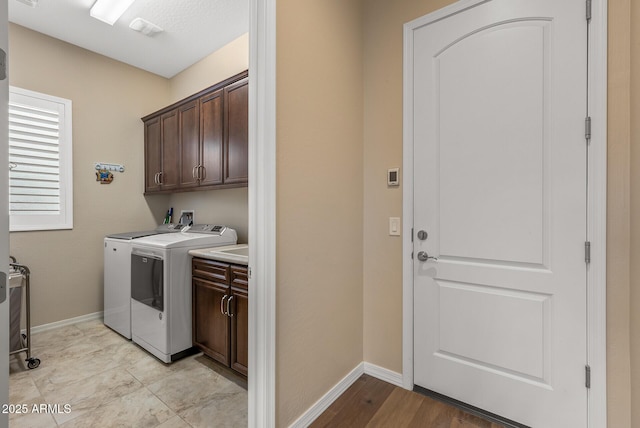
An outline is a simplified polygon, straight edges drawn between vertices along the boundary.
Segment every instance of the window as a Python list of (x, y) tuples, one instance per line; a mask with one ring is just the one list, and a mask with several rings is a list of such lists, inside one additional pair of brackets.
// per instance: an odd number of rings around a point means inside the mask
[(9, 180), (10, 231), (50, 230), (55, 229), (71, 229), (73, 225), (72, 150), (72, 102), (68, 100), (10, 86), (9, 97)]

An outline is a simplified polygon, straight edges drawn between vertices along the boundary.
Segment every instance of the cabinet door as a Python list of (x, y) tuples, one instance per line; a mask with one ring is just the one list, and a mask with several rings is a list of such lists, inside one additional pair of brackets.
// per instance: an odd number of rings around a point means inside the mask
[(232, 287), (231, 294), (233, 298), (230, 307), (231, 317), (231, 368), (247, 376), (248, 356), (248, 291), (245, 289)]
[(224, 184), (239, 183), (248, 183), (248, 79), (246, 78), (225, 88), (225, 122), (226, 126), (225, 145), (225, 169)]
[(200, 98), (200, 125), (201, 159), (200, 186), (222, 184), (223, 178), (223, 90), (219, 90)]
[(161, 116), (162, 142), (162, 169), (160, 179), (160, 186), (161, 190), (170, 190), (178, 187), (180, 157), (179, 156), (179, 129), (178, 110), (173, 110)]
[(229, 365), (229, 317), (221, 311), (227, 307), (222, 303), (223, 298), (227, 300), (230, 296), (230, 291), (227, 285), (202, 280), (194, 277), (193, 281), (193, 343), (201, 349), (212, 358), (227, 366)]
[(200, 113), (198, 101), (196, 100), (183, 105), (178, 108), (179, 122), (180, 167), (180, 187), (193, 187), (198, 185), (198, 169), (200, 165), (199, 123), (199, 117)]
[(158, 175), (162, 169), (162, 158), (160, 118), (156, 117), (148, 120), (144, 123), (145, 147), (145, 193), (154, 192), (160, 190)]
[(230, 334), (231, 338), (231, 368), (247, 376), (248, 356), (248, 270), (246, 266), (230, 265), (230, 275), (232, 302), (230, 306), (231, 330)]

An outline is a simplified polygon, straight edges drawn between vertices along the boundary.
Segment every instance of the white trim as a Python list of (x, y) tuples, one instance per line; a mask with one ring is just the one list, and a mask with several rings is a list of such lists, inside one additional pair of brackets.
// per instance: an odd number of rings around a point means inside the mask
[(403, 204), (402, 267), (403, 297), (403, 387), (411, 391), (414, 386), (413, 339), (414, 330), (413, 325), (414, 318), (413, 293), (413, 270), (412, 255), (413, 249), (412, 240), (414, 219), (413, 210), (414, 173), (413, 168), (413, 117), (407, 113), (412, 110), (413, 102), (413, 54), (413, 41), (412, 32), (416, 25), (415, 21), (404, 24), (403, 39), (403, 163), (403, 175), (404, 179), (403, 192)]
[[(31, 334), (39, 333), (56, 329), (67, 326), (74, 325), (79, 323), (84, 322), (95, 320), (103, 320), (103, 311), (102, 311), (62, 320), (37, 326), (31, 328)], [(26, 330), (23, 330), (23, 333), (26, 333)]]
[(290, 428), (301, 428), (306, 427), (313, 423), (316, 419), (354, 383), (364, 374), (369, 375), (383, 381), (399, 387), (403, 387), (403, 378), (401, 374), (368, 362), (362, 362), (357, 366), (317, 401), (295, 421), (290, 426)]
[(403, 378), (402, 374), (368, 362), (364, 362), (364, 373), (391, 384), (403, 388)]
[(291, 428), (303, 428), (307, 427), (312, 423), (337, 399), (356, 381), (365, 373), (364, 368), (366, 363), (360, 363), (349, 373), (316, 402), (311, 407), (289, 426)]
[(607, 0), (592, 0), (592, 18), (590, 23), (589, 58), (589, 113), (592, 119), (592, 132), (589, 150), (588, 229), (588, 238), (591, 242), (591, 261), (587, 274), (588, 289), (587, 300), (587, 319), (588, 341), (587, 356), (591, 371), (591, 388), (588, 393), (588, 422), (590, 427), (607, 427), (606, 328), (606, 264), (607, 156)]
[[(590, 115), (593, 120), (589, 162), (588, 219), (588, 233), (591, 244), (591, 263), (588, 270), (587, 356), (591, 369), (591, 388), (588, 393), (588, 422), (590, 427), (607, 427), (606, 366), (606, 214), (607, 156), (607, 0), (592, 0), (592, 18), (590, 26), (589, 57), (590, 61), (589, 92)], [(413, 276), (411, 254), (413, 250), (411, 239), (413, 220), (413, 169), (412, 120), (407, 113), (412, 109), (412, 77), (413, 61), (411, 55), (413, 49), (412, 32), (415, 28), (487, 0), (463, 0), (405, 24), (404, 29), (403, 100), (403, 163), (405, 181), (403, 192), (403, 224), (407, 225), (404, 229), (403, 242), (403, 388), (413, 389), (414, 374), (413, 355)]]
[(249, 362), (250, 372), (248, 378), (248, 426), (252, 428), (266, 428), (275, 427), (276, 392), (275, 383), (276, 311), (275, 302), (276, 280), (276, 118), (276, 66), (276, 0), (250, 0), (249, 123), (249, 261), (250, 277), (249, 281), (252, 297), (249, 301)]
[[(3, 354), (0, 358), (0, 403), (9, 403), (9, 355), (6, 351), (10, 348), (9, 331), (10, 314), (9, 304), (10, 300), (9, 295), (9, 218), (8, 208), (4, 208), (0, 213), (0, 273), (0, 277), (4, 276), (4, 287), (0, 291), (1, 295), (0, 300), (0, 349)], [(8, 164), (8, 117), (9, 83), (6, 77), (0, 80), (0, 163), (3, 167), (0, 177), (0, 198), (3, 202), (3, 207), (7, 206), (8, 196), (8, 174), (6, 168)], [(8, 42), (8, 0), (0, 0), (0, 48), (9, 55)], [(0, 412), (0, 428), (8, 427), (9, 419), (7, 413)]]

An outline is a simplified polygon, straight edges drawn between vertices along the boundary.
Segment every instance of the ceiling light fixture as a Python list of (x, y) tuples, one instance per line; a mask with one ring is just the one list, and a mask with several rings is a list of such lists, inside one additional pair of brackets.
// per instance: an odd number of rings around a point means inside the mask
[(38, 4), (38, 0), (16, 0), (18, 1), (25, 4), (30, 6), (32, 7), (36, 7)]
[(136, 0), (97, 0), (90, 10), (90, 16), (111, 25), (113, 25), (131, 5)]

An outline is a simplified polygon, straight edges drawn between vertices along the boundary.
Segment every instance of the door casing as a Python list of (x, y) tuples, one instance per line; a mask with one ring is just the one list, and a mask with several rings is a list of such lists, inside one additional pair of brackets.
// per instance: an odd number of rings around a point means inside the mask
[[(587, 358), (591, 371), (591, 387), (588, 394), (588, 416), (589, 426), (607, 427), (606, 388), (606, 243), (607, 111), (607, 0), (592, 0), (592, 16), (589, 28), (589, 49), (588, 104), (592, 125), (588, 164), (588, 178), (587, 235), (591, 245), (591, 261), (587, 270)], [(403, 387), (410, 390), (414, 388), (413, 331), (414, 314), (412, 242), (414, 176), (413, 165), (413, 141), (409, 138), (412, 125), (411, 119), (413, 86), (412, 81), (413, 58), (412, 31), (417, 28), (478, 4), (487, 0), (462, 0), (405, 24), (404, 29), (403, 102), (403, 164), (405, 181), (403, 188), (403, 239)]]
[(248, 189), (249, 211), (249, 280), (252, 297), (249, 301), (249, 365), (251, 372), (248, 378), (248, 426), (252, 428), (268, 428), (276, 426), (276, 360), (276, 305), (275, 301), (276, 283), (276, 91), (276, 0), (250, 0), (249, 93), (249, 174), (250, 180)]
[[(8, 94), (9, 88), (8, 77), (0, 81), (0, 118), (0, 136), (0, 162), (3, 166), (0, 170), (3, 174), (0, 178), (0, 198), (3, 202), (0, 206), (4, 207), (0, 215), (0, 271), (7, 274), (6, 288), (4, 290), (7, 299), (0, 305), (0, 347), (1, 352), (0, 359), (0, 404), (9, 404), (9, 329), (5, 326), (9, 326), (9, 294), (8, 283), (9, 261), (9, 224), (8, 201), (8, 148)], [(8, 53), (8, 0), (0, 0), (0, 44), (0, 48)], [(0, 416), (0, 427), (8, 427), (8, 414), (2, 412)]]

